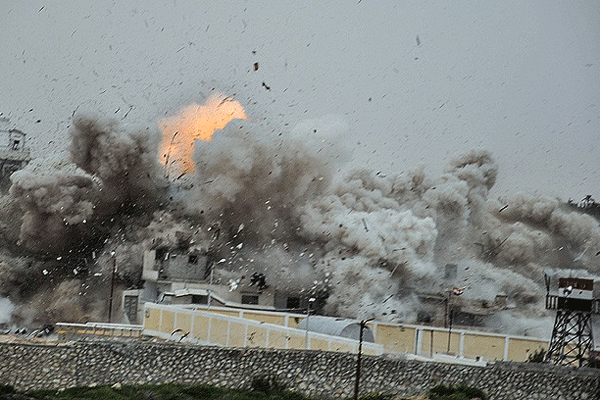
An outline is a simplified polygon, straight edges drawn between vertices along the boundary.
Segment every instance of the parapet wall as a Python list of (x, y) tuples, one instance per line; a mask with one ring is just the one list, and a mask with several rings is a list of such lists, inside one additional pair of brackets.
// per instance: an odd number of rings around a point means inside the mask
[[(315, 351), (288, 350), (238, 349), (176, 344), (152, 343), (132, 340), (124, 341), (75, 342), (66, 344), (45, 345), (14, 343), (0, 343), (0, 383), (9, 384), (20, 390), (63, 388), (67, 387), (121, 384), (157, 384), (171, 382), (187, 384), (207, 384), (232, 387), (249, 387), (253, 377), (261, 375), (274, 376), (292, 389), (317, 397), (338, 399), (352, 396), (355, 376), (356, 356), (351, 354)], [(423, 392), (437, 384), (453, 384), (464, 383), (484, 389), (492, 400), (517, 399), (556, 399), (571, 400), (599, 399), (600, 374), (595, 370), (582, 370), (517, 363), (499, 363), (484, 367), (414, 361), (382, 356), (363, 356), (361, 387), (361, 393), (378, 392), (408, 395)]]

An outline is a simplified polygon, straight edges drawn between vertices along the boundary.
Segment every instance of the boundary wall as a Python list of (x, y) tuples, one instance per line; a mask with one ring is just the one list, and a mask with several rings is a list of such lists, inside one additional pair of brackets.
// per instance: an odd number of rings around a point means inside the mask
[[(376, 344), (383, 346), (383, 354), (411, 354), (424, 357), (434, 358), (438, 355), (450, 355), (461, 358), (484, 361), (526, 361), (531, 354), (540, 349), (547, 350), (549, 340), (524, 336), (506, 335), (471, 330), (455, 329), (450, 330), (443, 328), (405, 324), (396, 324), (374, 321), (367, 324), (374, 334)], [(191, 329), (189, 323), (190, 315), (209, 312), (214, 315), (221, 315), (236, 319), (233, 323), (219, 323), (211, 325), (211, 341), (203, 331), (200, 342), (239, 347), (255, 346), (261, 343), (263, 347), (304, 349), (304, 337), (294, 339), (294, 344), (285, 346), (264, 346), (264, 341), (249, 343), (247, 334), (245, 338), (239, 337), (240, 319), (288, 328), (296, 328), (307, 315), (221, 307), (185, 306), (168, 306), (146, 302), (144, 317), (144, 332), (167, 339), (180, 339), (169, 335), (178, 328), (190, 333)], [(286, 335), (285, 331), (270, 329), (269, 336), (270, 344), (282, 340), (291, 341), (286, 337), (277, 339), (275, 335)], [(168, 310), (167, 317), (162, 325), (158, 325), (157, 309)], [(312, 349), (340, 351), (344, 351), (345, 347), (336, 348), (317, 345)], [(227, 341), (223, 338), (236, 336), (236, 339)], [(371, 352), (365, 350), (365, 354), (381, 354)], [(356, 352), (356, 346), (347, 351)], [(363, 349), (370, 344), (363, 342)], [(194, 330), (200, 329), (196, 323)]]
[[(354, 353), (358, 352), (359, 342), (355, 340), (308, 331), (244, 318), (234, 317), (228, 315), (206, 311), (182, 308), (177, 306), (146, 303), (144, 315), (144, 334), (168, 340), (182, 341), (199, 344), (232, 347), (256, 347), (269, 349), (291, 349), (316, 350)], [(370, 343), (362, 341), (362, 354), (373, 355), (383, 355), (383, 345)]]
[(94, 336), (123, 337), (141, 337), (143, 333), (143, 325), (130, 325), (110, 323), (95, 323), (89, 322), (84, 324), (76, 323), (62, 323), (60, 322), (55, 324), (55, 331), (60, 339), (68, 339), (74, 337), (85, 336), (89, 335)]
[[(237, 388), (249, 388), (253, 377), (271, 375), (291, 389), (316, 398), (329, 399), (344, 399), (353, 395), (356, 369), (356, 355), (334, 352), (212, 347), (178, 343), (152, 343), (138, 339), (113, 339), (101, 341), (83, 341), (60, 344), (0, 343), (0, 383), (9, 384), (19, 390), (46, 389), (60, 389), (74, 387), (176, 383), (190, 385), (206, 384)], [(490, 400), (538, 400), (543, 399), (572, 400), (590, 400), (599, 398), (600, 374), (595, 370), (517, 363), (497, 363), (484, 366), (472, 366), (419, 361), (387, 356), (364, 356), (362, 360), (360, 394), (378, 392), (393, 395), (412, 395), (425, 392), (437, 384), (465, 384), (478, 387), (486, 392)]]

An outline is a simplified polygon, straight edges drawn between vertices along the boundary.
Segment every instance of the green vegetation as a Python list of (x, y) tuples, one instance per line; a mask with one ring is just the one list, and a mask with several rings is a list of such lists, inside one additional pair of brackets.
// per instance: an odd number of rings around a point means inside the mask
[(447, 386), (443, 385), (437, 385), (429, 391), (429, 400), (468, 400), (477, 399), (486, 400), (487, 398), (485, 394), (482, 390), (462, 384), (456, 386), (451, 385)]
[(539, 349), (532, 353), (528, 356), (527, 362), (534, 363), (541, 363), (545, 362), (546, 354), (546, 350), (543, 348), (539, 348)]
[(43, 390), (27, 392), (17, 398), (24, 400), (82, 400), (86, 399), (93, 400), (311, 400), (310, 398), (294, 392), (288, 391), (283, 385), (279, 384), (273, 379), (261, 377), (253, 380), (251, 389), (228, 389), (205, 385), (191, 386), (175, 384), (135, 386), (124, 385), (119, 387), (102, 386), (90, 388), (71, 388), (59, 391), (53, 390)]
[[(15, 391), (12, 386), (0, 384), (0, 399), (25, 400), (313, 400), (310, 397), (288, 390), (286, 386), (272, 377), (268, 376), (257, 376), (252, 379), (249, 389), (235, 389), (221, 388), (208, 385), (199, 385), (193, 386), (177, 384), (149, 385), (133, 386), (134, 385), (86, 387), (70, 388), (62, 390), (39, 390), (22, 393)], [(486, 396), (481, 390), (464, 385), (454, 386), (438, 385), (430, 390), (428, 395), (413, 396), (409, 398), (378, 393), (360, 395), (359, 400), (402, 400), (406, 399), (435, 400), (466, 400), (477, 399), (486, 400)]]
[(398, 397), (397, 396), (387, 395), (381, 393), (375, 392), (377, 393), (371, 393), (359, 396), (359, 400), (391, 400), (402, 399)]

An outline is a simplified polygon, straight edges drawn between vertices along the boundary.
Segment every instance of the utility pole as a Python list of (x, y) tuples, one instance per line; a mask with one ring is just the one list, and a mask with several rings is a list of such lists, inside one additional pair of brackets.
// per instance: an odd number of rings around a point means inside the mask
[(112, 308), (114, 295), (115, 277), (116, 273), (116, 255), (115, 251), (111, 251), (112, 262), (112, 267), (111, 286), (109, 304), (108, 319), (108, 323), (111, 323), (112, 312)]
[(207, 311), (211, 311), (210, 310), (212, 299), (212, 293), (213, 277), (214, 265), (211, 265), (210, 275), (209, 286), (208, 294), (207, 299)]
[(367, 323), (375, 319), (370, 317), (369, 319), (360, 321), (360, 328), (359, 343), (357, 359), (356, 368), (356, 374), (354, 391), (354, 395), (353, 399), (358, 400), (359, 389), (359, 385), (361, 372), (361, 363), (362, 349), (363, 335), (363, 331)]
[(453, 309), (450, 309), (449, 316), (449, 323), (448, 336), (447, 351), (448, 355), (450, 353), (451, 341), (451, 334), (453, 318)]
[(313, 298), (311, 298), (308, 300), (307, 311), (306, 325), (305, 338), (305, 350), (309, 349), (308, 348), (308, 342), (309, 322), (310, 310), (311, 304), (317, 299)]

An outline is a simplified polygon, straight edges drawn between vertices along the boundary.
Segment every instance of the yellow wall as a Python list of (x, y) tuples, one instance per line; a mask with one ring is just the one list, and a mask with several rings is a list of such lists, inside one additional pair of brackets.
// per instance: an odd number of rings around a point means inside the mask
[[(444, 354), (448, 353), (448, 339), (450, 334), (450, 354), (458, 355), (460, 344), (460, 334), (454, 331), (450, 333), (446, 330), (436, 330), (424, 328), (421, 332), (422, 336), (422, 343), (420, 353), (424, 355), (443, 353)], [(433, 335), (433, 345), (432, 347), (432, 337)]]
[(175, 329), (182, 329), (183, 333), (192, 331), (191, 330), (191, 323), (192, 317), (190, 314), (178, 313), (177, 316), (176, 325)]
[(328, 341), (320, 338), (311, 337), (310, 339), (310, 343), (311, 349), (313, 349), (327, 351), (329, 350), (329, 346)]
[(285, 334), (273, 334), (273, 332), (270, 332), (269, 338), (269, 342), (268, 347), (270, 348), (285, 349), (287, 345), (289, 335)]
[(245, 344), (245, 324), (234, 322), (230, 322), (229, 331), (229, 346), (238, 347), (243, 347)]
[(247, 345), (251, 347), (267, 347), (267, 332), (266, 328), (253, 326), (255, 327), (248, 327)]
[(253, 313), (255, 312), (243, 311), (243, 318), (249, 319), (261, 322), (273, 324), (283, 326), (285, 325), (285, 314), (277, 314), (275, 315), (271, 314)]
[(227, 341), (228, 321), (214, 318), (211, 318), (208, 323), (210, 327), (210, 341), (217, 344), (222, 345), (227, 345)]
[(405, 327), (400, 325), (382, 324), (378, 324), (375, 328), (374, 326), (376, 343), (383, 344), (385, 353), (410, 353), (414, 352), (415, 342), (415, 335), (416, 329), (411, 327)]
[(486, 360), (503, 360), (505, 343), (505, 338), (496, 336), (464, 333), (464, 345), (463, 356), (466, 358), (474, 359), (479, 356)]
[(159, 330), (160, 320), (160, 316), (161, 310), (157, 309), (149, 308), (150, 309), (146, 309), (146, 316), (144, 320), (144, 325), (145, 329), (157, 331)]
[[(148, 303), (144, 326), (146, 330), (161, 333), (160, 337), (168, 339), (174, 339), (180, 336), (172, 336), (172, 332), (177, 328), (185, 332), (190, 332), (189, 338), (224, 346), (243, 347), (295, 348), (300, 349), (306, 348), (305, 332), (285, 327), (277, 328), (278, 324), (269, 324), (261, 325), (262, 321), (255, 320), (251, 323), (246, 323), (242, 320), (231, 319), (227, 316), (218, 316), (222, 313), (207, 313), (202, 310), (179, 310), (175, 307), (167, 306), (151, 307)], [(310, 339), (311, 349), (354, 352), (356, 346), (346, 343), (344, 338), (330, 338), (324, 337), (319, 334), (312, 334)], [(268, 314), (250, 313), (256, 319), (265, 315), (267, 321), (285, 323), (285, 315), (273, 316)], [(381, 354), (382, 347), (372, 348), (366, 343), (364, 347), (365, 354)]]
[(289, 348), (302, 349), (305, 347), (305, 343), (306, 343), (304, 335), (296, 334), (289, 334), (290, 338), (288, 342), (288, 346)]
[(537, 350), (541, 348), (547, 350), (548, 344), (547, 342), (543, 342), (539, 340), (532, 339), (510, 338), (509, 341), (508, 359), (512, 361), (527, 361), (529, 354), (533, 354)]
[(211, 309), (210, 312), (214, 312), (215, 313), (232, 317), (239, 317), (240, 312), (236, 310), (229, 310), (215, 309)]
[(163, 310), (162, 313), (162, 331), (170, 333), (174, 331), (175, 329), (175, 313), (172, 311)]
[[(246, 324), (232, 320), (219, 319), (216, 315), (239, 318), (240, 314), (246, 319), (273, 325), (286, 326), (286, 314), (240, 310), (211, 309), (210, 312), (215, 313), (215, 318), (210, 318), (205, 315), (192, 315), (194, 311), (147, 307), (145, 315), (144, 326), (146, 330), (161, 332), (168, 335), (177, 328), (193, 333), (190, 337), (203, 341), (207, 341), (224, 346), (286, 348), (304, 349), (306, 344), (304, 333), (287, 330), (282, 330)], [(424, 356), (448, 353), (448, 333), (447, 329), (400, 325), (372, 322), (368, 326), (374, 331), (376, 344), (382, 345), (384, 353), (414, 353), (418, 334), (420, 345), (417, 353)], [(504, 359), (506, 336), (470, 331), (452, 330), (450, 346), (450, 354), (472, 359), (479, 357), (487, 361)], [(547, 349), (548, 341), (531, 338), (509, 337), (508, 342), (509, 346), (506, 352), (508, 361), (526, 361), (529, 355), (541, 348)], [(356, 348), (352, 344), (335, 340), (329, 344), (326, 338), (312, 336), (310, 348), (335, 351), (355, 352)], [(287, 315), (287, 327), (296, 328), (304, 316)], [(370, 351), (363, 346), (366, 355)], [(463, 341), (461, 350), (461, 334)]]
[(193, 319), (194, 323), (192, 337), (199, 340), (206, 341), (208, 338), (208, 323), (207, 319), (199, 315), (194, 315)]
[(288, 321), (288, 327), (293, 328), (297, 328), (297, 327), (304, 318), (303, 317), (293, 316), (289, 316)]

